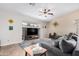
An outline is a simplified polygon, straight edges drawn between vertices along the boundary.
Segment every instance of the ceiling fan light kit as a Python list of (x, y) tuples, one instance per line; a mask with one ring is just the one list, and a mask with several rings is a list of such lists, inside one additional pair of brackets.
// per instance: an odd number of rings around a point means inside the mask
[(40, 15), (45, 16), (43, 17), (52, 16), (54, 15), (52, 11), (51, 13), (51, 9), (47, 9), (45, 8), (40, 10)]
[[(52, 9), (45, 7), (47, 8), (43, 7), (45, 8), (41, 8), (39, 12), (40, 13), (39, 16), (49, 17), (50, 16), (54, 16)], [(37, 4), (35, 3), (29, 3), (30, 6), (35, 6)]]

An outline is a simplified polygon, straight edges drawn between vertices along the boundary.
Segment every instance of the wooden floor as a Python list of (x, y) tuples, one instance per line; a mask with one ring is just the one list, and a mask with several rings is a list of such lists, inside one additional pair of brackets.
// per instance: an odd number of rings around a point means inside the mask
[(20, 44), (12, 44), (14, 45), (2, 46), (0, 48), (0, 56), (25, 56), (25, 52), (24, 49), (23, 49), (18, 45)]

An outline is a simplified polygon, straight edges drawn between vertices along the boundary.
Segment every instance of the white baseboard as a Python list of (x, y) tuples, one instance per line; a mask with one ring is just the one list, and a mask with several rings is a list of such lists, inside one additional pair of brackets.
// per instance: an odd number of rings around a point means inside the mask
[(17, 42), (6, 43), (8, 44), (4, 43), (6, 44), (1, 44), (0, 46), (4, 46), (8, 45), (17, 44), (23, 42), (23, 40), (22, 40), (18, 42), (16, 41)]

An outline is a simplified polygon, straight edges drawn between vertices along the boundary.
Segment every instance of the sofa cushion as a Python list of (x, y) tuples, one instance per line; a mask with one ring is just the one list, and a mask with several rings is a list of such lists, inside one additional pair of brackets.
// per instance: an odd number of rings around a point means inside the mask
[(47, 49), (47, 55), (50, 56), (63, 56), (64, 55), (61, 50), (53, 46), (52, 47), (44, 43), (39, 43), (42, 45), (40, 46), (46, 49)]
[(66, 41), (69, 43), (70, 43), (75, 47), (76, 47), (77, 41), (73, 40), (75, 39), (71, 39)]
[(59, 48), (59, 41), (55, 41), (54, 47)]
[(66, 40), (67, 38), (67, 36), (63, 35), (65, 36), (63, 36), (59, 38), (57, 39), (59, 40), (55, 40), (54, 46), (60, 49), (59, 46), (59, 42), (62, 40)]
[(72, 39), (70, 40), (62, 40), (59, 42), (59, 46), (62, 52), (65, 53), (72, 53), (72, 52), (74, 49), (76, 45), (76, 41)]

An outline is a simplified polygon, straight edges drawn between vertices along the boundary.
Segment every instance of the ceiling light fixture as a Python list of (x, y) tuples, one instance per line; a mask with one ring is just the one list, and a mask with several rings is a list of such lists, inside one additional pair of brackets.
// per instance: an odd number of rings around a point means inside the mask
[(40, 15), (44, 15), (46, 17), (49, 15), (53, 16), (54, 15), (52, 11), (51, 13), (51, 9), (48, 9), (44, 8), (46, 9), (41, 9), (40, 11)]

